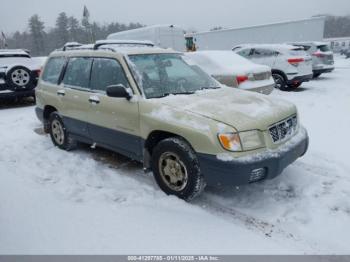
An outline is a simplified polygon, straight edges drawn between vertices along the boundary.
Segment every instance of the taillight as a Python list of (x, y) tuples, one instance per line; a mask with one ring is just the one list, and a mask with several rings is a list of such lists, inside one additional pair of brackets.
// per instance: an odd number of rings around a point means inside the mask
[(238, 76), (236, 77), (238, 84), (239, 85), (244, 82), (248, 80), (248, 76), (242, 75), (240, 76)]
[(296, 64), (306, 61), (302, 58), (290, 58), (292, 59), (288, 59), (288, 62), (291, 64)]
[(35, 71), (37, 75), (37, 77), (40, 77), (42, 70), (40, 68), (39, 70), (35, 70)]
[(321, 58), (326, 56), (325, 55), (319, 52), (316, 52), (311, 55)]

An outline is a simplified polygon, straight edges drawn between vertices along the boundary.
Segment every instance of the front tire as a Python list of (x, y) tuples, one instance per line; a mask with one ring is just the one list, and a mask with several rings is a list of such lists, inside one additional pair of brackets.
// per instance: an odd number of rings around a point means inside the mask
[(72, 137), (65, 127), (63, 122), (60, 116), (57, 112), (53, 112), (50, 116), (49, 121), (49, 131), (51, 139), (54, 145), (63, 150), (70, 151), (75, 149), (77, 145), (77, 143)]
[(169, 138), (160, 142), (155, 148), (152, 155), (152, 168), (155, 179), (160, 188), (168, 195), (174, 195), (186, 201), (190, 201), (201, 193), (205, 187), (205, 182), (200, 170), (199, 162), (194, 151), (189, 144), (182, 139), (178, 138)]

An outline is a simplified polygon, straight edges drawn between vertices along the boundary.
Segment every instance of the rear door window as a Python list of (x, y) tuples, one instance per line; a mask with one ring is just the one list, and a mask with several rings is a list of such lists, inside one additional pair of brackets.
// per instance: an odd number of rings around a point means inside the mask
[(331, 51), (328, 45), (321, 45), (317, 46), (318, 50), (320, 50), (322, 52), (327, 52)]
[(125, 74), (123, 69), (119, 62), (114, 59), (104, 58), (95, 58), (93, 63), (91, 77), (91, 89), (105, 92), (108, 86), (115, 85), (122, 85), (128, 88), (129, 86), (128, 81)]
[(242, 56), (247, 58), (248, 57), (249, 57), (251, 53), (251, 49), (244, 49), (238, 52), (237, 53)]
[(66, 69), (65, 75), (63, 79), (63, 84), (69, 86), (74, 87), (85, 88), (89, 88), (90, 78), (90, 73), (93, 59), (91, 58), (80, 57), (78, 58), (70, 58)]
[(51, 57), (45, 67), (42, 78), (42, 80), (53, 84), (57, 84), (61, 74), (63, 68), (66, 62), (66, 59), (63, 57), (53, 57), (52, 59)]

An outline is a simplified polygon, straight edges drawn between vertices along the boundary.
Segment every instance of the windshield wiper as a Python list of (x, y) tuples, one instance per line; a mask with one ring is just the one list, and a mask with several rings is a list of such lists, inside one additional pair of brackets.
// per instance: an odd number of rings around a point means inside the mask
[(171, 93), (163, 93), (163, 94), (159, 96), (153, 97), (151, 98), (162, 98), (172, 95), (188, 95), (196, 93), (193, 91), (189, 91), (187, 92)]

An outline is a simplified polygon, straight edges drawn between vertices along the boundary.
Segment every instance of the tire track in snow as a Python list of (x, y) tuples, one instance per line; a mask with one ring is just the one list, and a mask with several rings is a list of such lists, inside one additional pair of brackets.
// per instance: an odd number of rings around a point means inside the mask
[(316, 243), (311, 243), (296, 235), (290, 232), (285, 231), (280, 227), (276, 225), (263, 220), (244, 213), (233, 208), (222, 205), (219, 201), (212, 199), (209, 195), (204, 193), (199, 199), (195, 201), (195, 206), (196, 205), (213, 214), (229, 220), (233, 220), (242, 224), (248, 229), (255, 232), (258, 231), (266, 237), (271, 238), (279, 237), (284, 239), (288, 239), (292, 241), (301, 243), (305, 246), (309, 247), (309, 249), (315, 252), (319, 251)]

